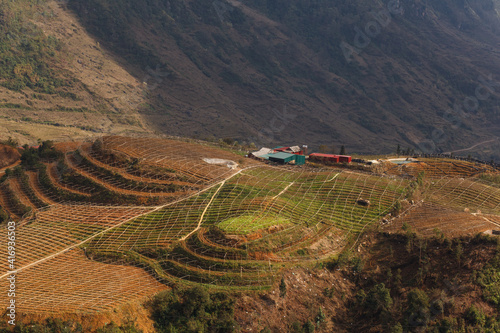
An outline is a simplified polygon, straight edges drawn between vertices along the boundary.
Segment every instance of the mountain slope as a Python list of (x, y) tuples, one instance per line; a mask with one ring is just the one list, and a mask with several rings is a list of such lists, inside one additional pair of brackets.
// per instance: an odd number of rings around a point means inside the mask
[[(177, 134), (226, 136), (262, 144), (302, 142), (317, 145), (321, 143), (344, 144), (352, 150), (367, 152), (377, 149), (390, 151), (397, 143), (428, 152), (439, 152), (463, 149), (484, 141), (494, 140), (469, 152), (474, 153), (481, 148), (483, 159), (496, 154), (492, 149), (499, 146), (496, 138), (499, 128), (498, 78), (500, 70), (498, 1), (480, 0), (467, 2), (403, 1), (394, 10), (386, 27), (374, 26), (373, 12), (379, 12), (393, 3), (346, 2), (314, 1), (266, 1), (262, 0), (200, 3), (193, 1), (147, 1), (139, 3), (94, 0), (90, 1), (71, 0), (69, 5), (87, 27), (109, 47), (144, 71), (148, 67), (158, 66), (167, 70), (161, 79), (148, 78), (154, 89), (149, 90), (150, 106), (140, 112), (159, 130)], [(340, 46), (343, 41), (354, 47), (357, 31), (369, 26), (377, 36), (369, 40), (360, 38), (354, 60), (348, 63)], [(483, 76), (489, 83), (488, 90), (480, 90), (481, 100), (471, 100)], [(471, 112), (447, 112), (464, 101)]]
[[(4, 100), (1, 123), (4, 127), (17, 126), (14, 130), (2, 130), (0, 135), (22, 137), (35, 129), (21, 126), (25, 123), (72, 126), (50, 128), (74, 136), (88, 135), (96, 132), (151, 131), (205, 138), (226, 137), (258, 145), (297, 144), (345, 146), (349, 152), (392, 152), (397, 144), (426, 152), (451, 152), (475, 155), (487, 160), (499, 158), (500, 103), (499, 0), (453, 1), (422, 0), (386, 1), (271, 1), (265, 0), (200, 2), (175, 0), (163, 1), (69, 0), (64, 2), (49, 0), (38, 2), (35, 7), (30, 0), (24, 0), (1, 7), (5, 17), (14, 17), (12, 11), (23, 12), (30, 27), (4, 24), (3, 36), (18, 30), (33, 46), (42, 45), (49, 49), (37, 57), (21, 43), (18, 49), (22, 56), (40, 60), (44, 71), (46, 85), (39, 84), (27, 67), (4, 66), (3, 79), (7, 81), (0, 90)], [(22, 75), (25, 87), (15, 86), (17, 77)]]
[(2, 2), (0, 9), (1, 22), (0, 31), (1, 58), (0, 63), (0, 137), (10, 136), (22, 143), (36, 143), (38, 139), (54, 139), (83, 137), (102, 132), (112, 132), (116, 133), (145, 131), (141, 120), (136, 111), (124, 97), (138, 90), (135, 99), (141, 103), (143, 87), (140, 82), (122, 68), (122, 64), (118, 64), (109, 53), (99, 47), (99, 43), (88, 34), (71, 12), (63, 10), (56, 1), (24, 1)]

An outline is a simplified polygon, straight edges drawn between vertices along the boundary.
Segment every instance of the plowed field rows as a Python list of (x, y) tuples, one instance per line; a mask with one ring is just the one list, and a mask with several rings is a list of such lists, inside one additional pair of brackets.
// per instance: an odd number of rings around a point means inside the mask
[(455, 207), (462, 210), (466, 208), (472, 211), (480, 211), (484, 213), (500, 215), (500, 188), (484, 184), (473, 179), (453, 178), (444, 178), (439, 180), (433, 181), (428, 190), (427, 200), (447, 206)]
[[(391, 224), (384, 229), (391, 232), (397, 232), (401, 231), (405, 223), (418, 233), (424, 236), (430, 237), (435, 236), (438, 230), (444, 233), (446, 237), (457, 237), (465, 235), (473, 235), (493, 229), (500, 229), (500, 224), (495, 224), (488, 221), (488, 216), (476, 215), (470, 213), (457, 211), (429, 203), (426, 203), (421, 206), (416, 208), (394, 220)], [(493, 221), (499, 217), (491, 217)]]
[(37, 173), (28, 171), (30, 172), (25, 173), (28, 175), (29, 179), (29, 184), (35, 194), (40, 200), (44, 202), (48, 205), (51, 205), (56, 203), (56, 201), (55, 201), (45, 194), (45, 192), (42, 188), (39, 182), (38, 175)]
[(430, 158), (419, 158), (418, 162), (399, 165), (390, 162), (386, 162), (384, 165), (387, 173), (397, 175), (410, 175), (416, 177), (419, 173), (424, 172), (427, 177), (439, 178), (446, 177), (471, 177), (482, 173), (493, 172), (499, 172), (488, 165), (472, 162), (456, 160), (450, 160)]
[[(107, 207), (80, 205), (74, 205), (56, 204), (36, 212), (34, 220), (23, 221), (16, 231), (17, 246), (16, 251), (16, 266), (19, 268), (70, 248), (106, 229), (120, 224), (136, 216), (151, 211), (150, 208)], [(7, 261), (2, 261), (0, 267), (2, 272), (7, 271)], [(7, 257), (6, 248), (0, 247), (0, 255)], [(1, 237), (6, 242), (6, 232)]]
[(37, 209), (37, 205), (31, 201), (27, 194), (24, 192), (17, 178), (13, 178), (9, 180), (8, 181), (9, 185), (13, 193), (19, 200), (22, 204), (33, 209)]
[[(195, 180), (198, 183), (204, 184), (223, 179), (229, 176), (233, 171), (226, 166), (210, 164), (202, 160), (205, 158), (213, 158), (229, 160), (237, 163), (241, 157), (232, 153), (228, 152), (206, 145), (166, 139), (138, 138), (134, 139), (121, 137), (103, 137), (103, 147), (111, 150), (115, 150), (134, 158), (141, 160), (141, 163), (173, 170)], [(247, 159), (247, 163), (254, 163)]]
[[(143, 269), (127, 265), (106, 264), (88, 259), (82, 250), (74, 249), (37, 265), (22, 271), (16, 275), (16, 308), (18, 313), (70, 313), (89, 314), (109, 311), (124, 303), (143, 299), (168, 287), (158, 282)], [(0, 293), (0, 301), (3, 305), (8, 303), (7, 293)], [(0, 289), (9, 290), (6, 279), (0, 279)]]
[(159, 179), (159, 174), (147, 174), (146, 172), (140, 176), (130, 173), (131, 172), (140, 173), (140, 169), (136, 170), (133, 169), (127, 170), (127, 168), (122, 167), (118, 167), (113, 164), (107, 164), (101, 161), (100, 157), (98, 152), (93, 151), (90, 144), (83, 144), (79, 149), (79, 151), (83, 157), (87, 159), (92, 164), (100, 168), (102, 168), (121, 175), (124, 178), (132, 181), (162, 185), (167, 185), (171, 184), (180, 186), (193, 187), (200, 187), (200, 185), (195, 184), (185, 181), (175, 180), (177, 179), (175, 173), (172, 173), (170, 179)]
[(21, 216), (18, 215), (10, 203), (9, 196), (4, 189), (0, 185), (0, 207), (8, 214), (12, 220), (16, 220), (17, 221)]

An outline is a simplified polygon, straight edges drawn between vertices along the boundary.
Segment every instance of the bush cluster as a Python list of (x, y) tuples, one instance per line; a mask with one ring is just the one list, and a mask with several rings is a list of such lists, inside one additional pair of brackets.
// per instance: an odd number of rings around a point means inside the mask
[(18, 1), (3, 1), (0, 5), (0, 15), (2, 19), (0, 25), (0, 85), (12, 90), (18, 91), (28, 88), (38, 92), (51, 94), (55, 93), (57, 88), (67, 84), (49, 65), (62, 49), (62, 43), (53, 36), (46, 36), (41, 29), (31, 22), (35, 14), (40, 10), (39, 5), (44, 1), (26, 0)]
[(197, 286), (186, 290), (176, 290), (172, 292), (165, 292), (157, 296), (153, 302), (153, 317), (155, 321), (158, 332), (179, 332), (177, 333), (190, 332), (233, 332), (237, 330), (237, 324), (234, 319), (234, 299), (230, 297), (227, 293), (221, 292), (209, 293), (205, 288)]

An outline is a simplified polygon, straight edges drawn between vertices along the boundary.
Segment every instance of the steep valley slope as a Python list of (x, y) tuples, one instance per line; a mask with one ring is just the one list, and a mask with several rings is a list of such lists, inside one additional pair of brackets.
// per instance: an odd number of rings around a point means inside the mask
[[(173, 134), (187, 134), (200, 137), (226, 137), (262, 145), (301, 143), (313, 145), (346, 145), (349, 149), (365, 153), (377, 150), (392, 151), (397, 144), (426, 152), (446, 152), (465, 149), (461, 153), (480, 154), (483, 159), (497, 158), (499, 124), (498, 79), (500, 75), (498, 2), (489, 0), (465, 1), (334, 1), (271, 1), (259, 0), (222, 2), (172, 1), (121, 2), (96, 0), (88, 1), (73, 0), (67, 4), (80, 18), (83, 24), (109, 48), (135, 65), (150, 86), (148, 105), (139, 111), (155, 129)], [(149, 75), (148, 68), (157, 70), (161, 75)]]
[(2, 41), (6, 47), (2, 62), (2, 135), (32, 141), (50, 131), (52, 137), (83, 136), (94, 133), (158, 132), (202, 138), (229, 138), (258, 145), (270, 145), (299, 143), (317, 147), (321, 144), (338, 147), (343, 144), (352, 152), (392, 152), (397, 144), (428, 153), (457, 151), (478, 156), (485, 160), (498, 159), (500, 110), (498, 99), (500, 69), (499, 0), (443, 1), (402, 0), (398, 1), (269, 1), (265, 0), (200, 2), (196, 1), (107, 1), (99, 0), (23, 1), (2, 4)]

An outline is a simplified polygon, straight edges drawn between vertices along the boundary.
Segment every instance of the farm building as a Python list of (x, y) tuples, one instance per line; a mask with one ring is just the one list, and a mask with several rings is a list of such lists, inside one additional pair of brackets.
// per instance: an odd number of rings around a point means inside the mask
[(279, 152), (274, 154), (269, 155), (269, 160), (275, 162), (282, 164), (290, 163), (290, 162), (295, 160), (295, 157), (291, 154), (283, 152)]
[(313, 153), (309, 155), (309, 160), (313, 161), (333, 163), (351, 163), (352, 159), (351, 156), (341, 155), (326, 154), (318, 153)]
[(271, 153), (269, 154), (262, 155), (258, 157), (255, 157), (260, 160), (269, 160), (269, 157), (275, 153)]
[(306, 156), (304, 155), (295, 155), (295, 164), (298, 165), (303, 165), (305, 164)]
[(274, 148), (274, 151), (277, 152), (283, 152), (287, 153), (300, 155), (304, 155), (304, 151), (298, 146), (292, 146), (290, 147), (278, 147)]
[(351, 163), (352, 159), (351, 156), (341, 155), (339, 157), (339, 162), (342, 163)]
[(318, 153), (313, 153), (309, 155), (309, 160), (314, 161), (325, 162), (338, 163), (339, 161), (339, 155), (328, 154)]
[(249, 157), (260, 158), (268, 159), (266, 157), (266, 155), (273, 153), (273, 151), (272, 149), (263, 147), (258, 151), (253, 152), (249, 153)]
[(280, 146), (279, 147), (275, 147), (273, 150), (275, 151), (273, 152), (285, 152), (286, 150), (290, 148), (291, 147)]
[(305, 164), (305, 156), (303, 155), (297, 155), (284, 152), (280, 152), (273, 154), (269, 154), (269, 160), (280, 164), (294, 163), (297, 165), (301, 165)]

